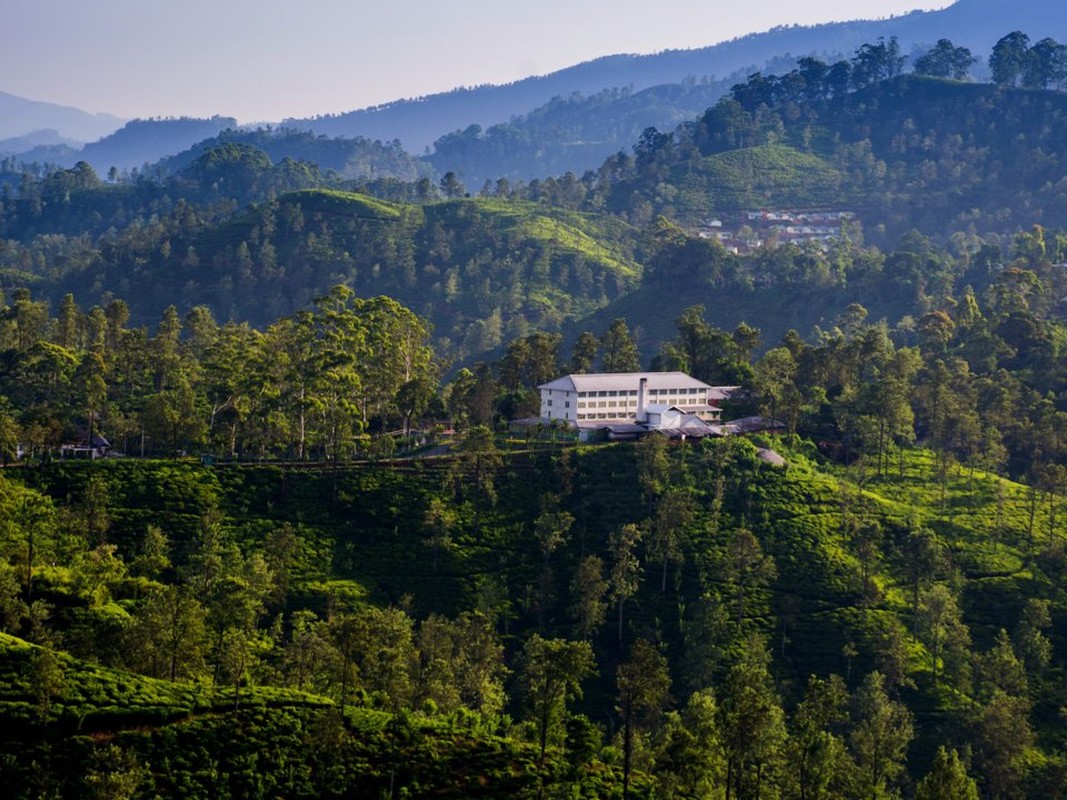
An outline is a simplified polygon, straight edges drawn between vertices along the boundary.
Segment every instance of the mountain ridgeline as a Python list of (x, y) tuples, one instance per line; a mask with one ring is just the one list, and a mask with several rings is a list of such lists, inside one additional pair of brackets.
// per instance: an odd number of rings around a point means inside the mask
[[(944, 9), (877, 20), (841, 22), (812, 26), (783, 26), (704, 48), (666, 51), (654, 54), (609, 56), (507, 85), (470, 87), (377, 107), (307, 119), (286, 120), (281, 126), (328, 137), (402, 143), (411, 154), (441, 148), (429, 155), (441, 172), (459, 172), (475, 190), (487, 178), (542, 178), (570, 170), (580, 173), (611, 153), (628, 147), (643, 127), (654, 126), (665, 131), (701, 110), (696, 103), (711, 104), (732, 84), (755, 72), (776, 72), (785, 60), (805, 55), (830, 60), (841, 58), (866, 44), (895, 37), (908, 59), (917, 57), (945, 36), (976, 54), (986, 55), (1005, 31), (1017, 29), (1034, 36), (1067, 40), (1067, 18), (1061, 5), (1043, 0), (961, 0)], [(210, 128), (212, 120), (162, 120), (137, 120), (117, 135), (79, 151), (76, 146), (43, 146), (15, 152), (25, 161), (70, 166), (83, 159), (100, 171), (137, 168), (195, 145), (189, 122)], [(36, 114), (35, 109), (47, 106), (9, 97), (6, 139), (50, 128), (66, 139), (89, 142), (118, 128), (122, 121), (107, 118), (104, 129), (65, 124), (67, 118)], [(459, 135), (464, 157), (440, 167), (446, 152), (453, 152)], [(502, 141), (515, 148), (511, 159), (501, 164), (498, 151)], [(483, 130), (485, 142), (473, 143), (472, 131)], [(988, 73), (980, 65), (975, 74), (982, 78)]]
[[(633, 92), (688, 81), (722, 81), (742, 71), (761, 71), (782, 57), (810, 55), (831, 59), (853, 52), (864, 44), (896, 36), (905, 54), (922, 51), (946, 36), (977, 53), (987, 53), (1006, 31), (1020, 29), (1029, 34), (1067, 40), (1067, 14), (1060, 4), (1047, 0), (959, 0), (943, 10), (911, 13), (887, 19), (843, 22), (809, 26), (783, 26), (706, 47), (689, 50), (669, 50), (656, 54), (606, 56), (546, 75), (528, 78), (508, 85), (471, 87), (351, 112), (301, 120), (287, 120), (285, 124), (305, 128), (331, 136), (360, 136), (387, 141), (399, 138), (411, 152), (419, 152), (444, 135), (476, 125), (486, 129), (494, 125), (505, 125), (515, 116), (526, 115), (556, 98), (568, 99), (576, 93), (589, 97), (605, 90), (630, 88)], [(664, 128), (671, 122), (665, 117), (657, 126)]]

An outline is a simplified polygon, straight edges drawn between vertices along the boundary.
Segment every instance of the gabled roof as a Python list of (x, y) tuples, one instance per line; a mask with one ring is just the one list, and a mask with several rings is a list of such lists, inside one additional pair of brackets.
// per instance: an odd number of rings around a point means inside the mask
[(671, 410), (673, 410), (681, 414), (686, 413), (676, 405), (660, 404), (649, 404), (644, 407), (644, 412), (651, 414), (663, 414)]
[(646, 389), (666, 389), (691, 388), (709, 390), (715, 388), (684, 373), (672, 372), (604, 373), (569, 374), (539, 386), (538, 389), (550, 389), (581, 392), (611, 390), (620, 390), (631, 391), (637, 389), (642, 378), (646, 380)]

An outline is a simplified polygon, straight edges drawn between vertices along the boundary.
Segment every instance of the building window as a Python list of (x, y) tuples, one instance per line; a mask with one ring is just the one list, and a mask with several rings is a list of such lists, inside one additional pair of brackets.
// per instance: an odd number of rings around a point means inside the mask
[(565, 406), (566, 408), (570, 408), (570, 401), (565, 401)]

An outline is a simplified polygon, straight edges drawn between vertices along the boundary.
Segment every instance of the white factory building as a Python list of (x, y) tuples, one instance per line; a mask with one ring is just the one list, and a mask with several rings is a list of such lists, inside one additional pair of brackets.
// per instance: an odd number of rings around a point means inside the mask
[(688, 431), (695, 435), (707, 435), (720, 420), (721, 410), (716, 403), (728, 398), (738, 387), (711, 386), (682, 372), (642, 372), (638, 373), (611, 373), (569, 374), (538, 387), (541, 395), (540, 418), (547, 422), (561, 422), (580, 430), (607, 429), (611, 432), (662, 430)]

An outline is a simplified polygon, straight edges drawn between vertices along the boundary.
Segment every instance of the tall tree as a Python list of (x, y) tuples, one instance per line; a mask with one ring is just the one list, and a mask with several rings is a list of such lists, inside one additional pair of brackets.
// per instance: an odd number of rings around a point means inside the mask
[(573, 514), (558, 509), (558, 498), (552, 497), (545, 501), (545, 508), (534, 522), (534, 535), (541, 549), (543, 559), (538, 596), (538, 625), (543, 629), (545, 624), (547, 609), (554, 596), (551, 563), (552, 554), (566, 543), (575, 520)]
[(574, 374), (579, 374), (591, 372), (596, 361), (600, 347), (600, 342), (594, 334), (588, 331), (583, 331), (578, 337), (572, 349), (570, 361), (567, 368), (568, 372)]
[(608, 373), (623, 373), (640, 371), (640, 365), (638, 351), (624, 319), (616, 319), (601, 338), (600, 345), (601, 356), (600, 365), (600, 371)]
[(958, 80), (966, 80), (969, 70), (977, 62), (970, 50), (964, 47), (956, 47), (949, 39), (939, 39), (933, 48), (915, 60), (914, 69), (916, 74), (942, 78), (952, 78)]
[(904, 772), (906, 751), (914, 735), (912, 715), (903, 704), (890, 698), (886, 692), (884, 677), (877, 671), (867, 676), (855, 696), (855, 722), (850, 737), (850, 743), (857, 766), (857, 772), (862, 796), (873, 798), (885, 797)]
[(1047, 37), (1035, 43), (1028, 51), (1023, 72), (1022, 81), (1024, 86), (1043, 89), (1052, 88), (1060, 88), (1067, 77), (1067, 47)]
[(713, 690), (703, 689), (692, 693), (682, 711), (668, 713), (663, 724), (663, 733), (654, 755), (654, 769), (658, 795), (667, 798), (717, 798), (720, 787), (724, 784), (725, 763), (718, 723), (718, 708)]
[(609, 583), (609, 597), (617, 609), (618, 631), (618, 643), (621, 650), (623, 646), (624, 607), (627, 600), (636, 594), (640, 582), (641, 568), (636, 552), (636, 547), (644, 535), (641, 527), (633, 523), (628, 523), (612, 534), (609, 545), (612, 556), (612, 565)]
[(763, 639), (753, 635), (747, 641), (740, 661), (731, 668), (724, 681), (719, 709), (719, 721), (727, 764), (725, 799), (758, 798), (767, 787), (776, 785), (776, 774), (786, 736), (783, 713), (770, 671), (770, 654)]
[(740, 625), (744, 620), (752, 594), (765, 588), (777, 578), (778, 573), (773, 557), (764, 554), (759, 542), (753, 533), (747, 528), (738, 528), (733, 533), (728, 543), (724, 559), (720, 567), (721, 575), (732, 598), (736, 623)]
[(573, 642), (560, 639), (545, 639), (534, 633), (524, 644), (520, 677), (524, 696), (530, 708), (537, 731), (540, 763), (543, 768), (548, 745), (562, 739), (562, 724), (568, 701), (581, 696), (581, 684), (595, 669), (595, 659), (589, 642)]
[(631, 649), (629, 659), (618, 667), (616, 674), (619, 710), (623, 720), (624, 759), (623, 764), (623, 799), (629, 798), (630, 780), (633, 756), (633, 741), (636, 727), (661, 712), (668, 696), (670, 681), (666, 659), (650, 642), (639, 638)]
[(956, 750), (940, 746), (930, 769), (916, 787), (915, 800), (979, 800), (977, 785), (974, 779), (969, 776)]
[(969, 654), (967, 649), (970, 642), (969, 630), (963, 621), (956, 597), (947, 585), (935, 584), (920, 595), (920, 631), (930, 655), (932, 673), (936, 684), (945, 672), (957, 681), (965, 681)]
[(994, 82), (1000, 85), (1015, 86), (1023, 76), (1028, 60), (1030, 40), (1027, 35), (1019, 31), (1014, 31), (1001, 38), (993, 47), (989, 60), (989, 65)]
[(681, 563), (683, 556), (681, 546), (695, 517), (696, 510), (694, 501), (689, 491), (682, 489), (668, 491), (659, 504), (651, 526), (650, 551), (652, 558), (659, 559), (662, 565), (661, 580), (661, 592), (666, 592), (669, 563)]
[(842, 679), (835, 675), (826, 680), (811, 675), (804, 697), (793, 715), (794, 731), (787, 745), (789, 785), (800, 800), (824, 800), (844, 794), (855, 767), (849, 755), (844, 738), (839, 731), (842, 724), (847, 720), (848, 692)]
[(1029, 768), (1027, 752), (1034, 742), (1034, 733), (1029, 720), (1030, 706), (1028, 699), (997, 691), (989, 701), (975, 712), (973, 720), (975, 760), (982, 782), (984, 796), (992, 798), (1012, 798), (1022, 796), (1021, 791), (1023, 781)]
[(609, 583), (604, 576), (604, 562), (599, 556), (589, 555), (582, 559), (577, 568), (571, 582), (570, 588), (572, 600), (570, 611), (575, 621), (575, 632), (580, 638), (587, 639), (593, 636), (605, 620), (608, 608), (606, 598), (609, 588)]
[(448, 478), (456, 494), (471, 501), (475, 509), (474, 528), (479, 530), (483, 513), (496, 504), (496, 473), (502, 463), (502, 457), (495, 443), (492, 432), (487, 426), (479, 425), (469, 429), (457, 448), (457, 458), (453, 461)]

